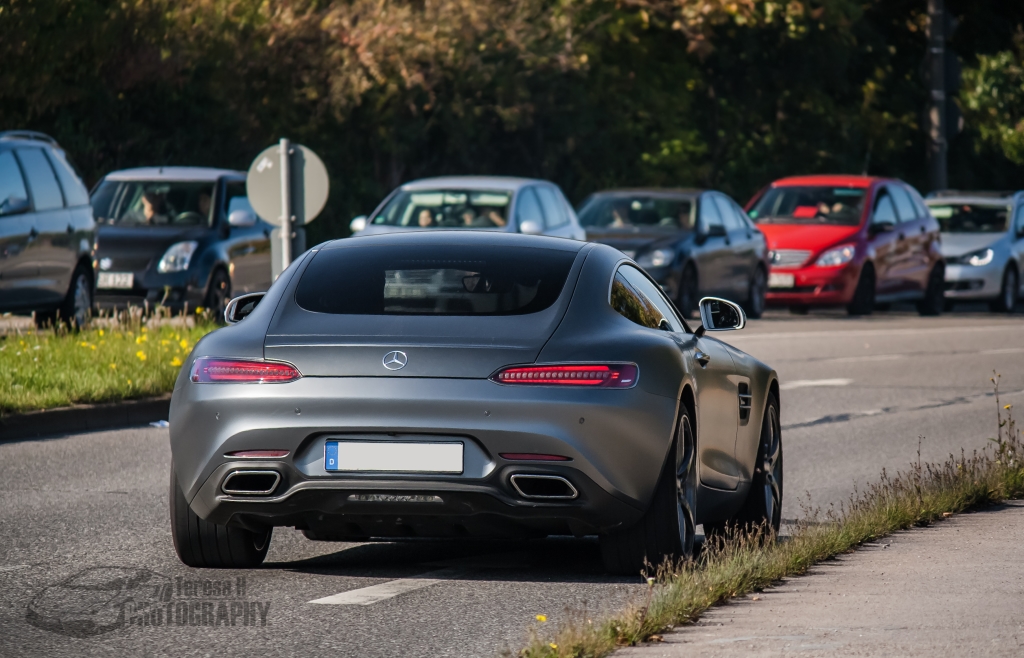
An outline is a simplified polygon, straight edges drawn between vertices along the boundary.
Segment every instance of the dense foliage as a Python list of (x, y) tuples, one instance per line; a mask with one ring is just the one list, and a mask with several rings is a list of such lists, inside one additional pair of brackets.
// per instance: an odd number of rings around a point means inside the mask
[[(896, 175), (925, 187), (924, 134), (919, 124), (927, 95), (921, 73), (927, 26), (924, 0), (827, 0), (776, 2), (760, 0), (6, 0), (0, 8), (0, 127), (42, 129), (61, 140), (91, 183), (110, 169), (147, 164), (199, 164), (244, 168), (259, 150), (285, 134), (322, 154), (332, 175), (333, 191), (326, 216), (315, 224), (314, 239), (343, 234), (352, 215), (370, 210), (396, 183), (416, 177), (447, 173), (491, 173), (539, 176), (556, 180), (575, 201), (597, 188), (626, 185), (716, 186), (743, 200), (774, 177), (796, 172), (868, 172)], [(1024, 169), (1022, 45), (1023, 4), (1003, 0), (947, 0), (960, 25), (952, 41), (966, 66), (962, 98), (967, 130), (952, 143), (951, 181), (954, 186), (1019, 186)]]

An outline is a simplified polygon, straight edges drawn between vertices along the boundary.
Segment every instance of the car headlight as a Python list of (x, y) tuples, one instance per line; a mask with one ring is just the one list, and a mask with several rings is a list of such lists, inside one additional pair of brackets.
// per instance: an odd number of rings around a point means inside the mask
[(675, 255), (674, 251), (667, 249), (657, 249), (641, 254), (637, 259), (637, 264), (644, 268), (656, 267), (660, 267), (671, 264)]
[(992, 262), (994, 255), (992, 248), (986, 248), (964, 255), (959, 259), (961, 262), (971, 266), (983, 266)]
[(847, 264), (853, 259), (855, 252), (855, 245), (843, 245), (829, 250), (820, 255), (815, 264), (820, 267), (835, 267)]
[(174, 244), (168, 248), (159, 262), (156, 270), (160, 273), (165, 273), (185, 271), (189, 266), (192, 257), (198, 245), (197, 241), (182, 241)]

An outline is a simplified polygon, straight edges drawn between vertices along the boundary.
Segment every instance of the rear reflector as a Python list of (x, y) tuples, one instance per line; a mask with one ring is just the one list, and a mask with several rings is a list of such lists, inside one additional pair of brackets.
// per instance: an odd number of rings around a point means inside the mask
[(228, 453), (224, 456), (239, 458), (281, 458), (287, 456), (289, 451), (285, 450), (243, 450)]
[(498, 453), (501, 458), (512, 461), (571, 461), (569, 457), (557, 455), (532, 453)]
[(597, 388), (631, 388), (637, 383), (638, 369), (635, 364), (563, 364), (561, 365), (527, 366), (518, 366), (502, 369), (491, 377), (492, 381), (503, 384), (520, 385), (538, 385), (583, 386)]
[(198, 383), (279, 383), (288, 382), (298, 379), (301, 375), (295, 367), (287, 363), (246, 360), (235, 360), (201, 357), (195, 361), (191, 374), (191, 381)]

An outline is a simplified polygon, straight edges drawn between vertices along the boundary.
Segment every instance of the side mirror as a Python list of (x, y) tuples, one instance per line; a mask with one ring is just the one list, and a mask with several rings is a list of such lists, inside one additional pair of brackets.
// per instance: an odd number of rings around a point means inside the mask
[(259, 292), (242, 295), (231, 300), (226, 307), (224, 313), (225, 322), (230, 325), (238, 323), (250, 314), (265, 296), (266, 292)]
[(726, 237), (727, 235), (724, 225), (717, 224), (706, 227), (705, 232), (706, 237)]
[(240, 228), (246, 228), (254, 226), (256, 223), (256, 216), (252, 211), (244, 209), (236, 209), (229, 214), (228, 220), (229, 226)]
[(7, 198), (0, 206), (0, 216), (5, 216), (21, 214), (28, 212), (30, 209), (30, 205), (28, 199), (18, 198), (12, 196)]
[(893, 222), (886, 221), (882, 222), (872, 223), (869, 227), (869, 235), (874, 236), (883, 233), (893, 232), (895, 229), (895, 225)]
[(723, 299), (711, 297), (706, 297), (699, 300), (699, 310), (704, 331), (722, 331), (742, 329), (745, 325), (746, 321), (745, 313), (739, 305)]
[(533, 220), (520, 221), (519, 228), (520, 233), (528, 235), (539, 235), (543, 233), (543, 226), (539, 221)]
[(360, 215), (351, 220), (349, 227), (352, 233), (357, 233), (364, 230), (367, 225), (367, 217), (364, 215)]

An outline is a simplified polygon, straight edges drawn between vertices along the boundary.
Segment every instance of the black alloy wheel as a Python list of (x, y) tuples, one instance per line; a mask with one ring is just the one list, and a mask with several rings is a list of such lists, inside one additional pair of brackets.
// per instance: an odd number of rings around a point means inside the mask
[(763, 419), (754, 473), (747, 498), (736, 519), (740, 527), (750, 530), (767, 525), (776, 535), (780, 529), (783, 494), (783, 453), (778, 403), (774, 394), (769, 394)]
[(169, 509), (173, 544), (175, 551), (182, 563), (193, 568), (214, 568), (245, 569), (257, 567), (263, 562), (268, 551), (273, 529), (269, 528), (262, 532), (255, 532), (241, 528), (217, 525), (202, 519), (191, 510), (177, 482), (172, 462), (170, 482), (170, 502)]
[(924, 298), (919, 301), (917, 305), (917, 310), (921, 316), (937, 316), (941, 314), (945, 306), (945, 295), (944, 291), (945, 283), (945, 273), (944, 266), (940, 263), (933, 267), (929, 275)]
[(1003, 275), (999, 298), (991, 303), (991, 309), (996, 312), (1012, 313), (1016, 306), (1019, 283), (1017, 271), (1011, 266), (1008, 266)]
[(696, 441), (692, 428), (690, 412), (684, 407), (679, 419), (675, 441), (658, 482), (650, 506), (640, 521), (630, 527), (599, 536), (602, 558), (607, 572), (624, 575), (633, 575), (655, 569), (666, 559), (687, 559), (692, 557), (694, 549), (697, 475), (696, 468)]
[(680, 278), (678, 289), (678, 295), (676, 299), (678, 309), (684, 318), (690, 319), (697, 308), (699, 291), (698, 290), (698, 275), (695, 267), (692, 263), (688, 263), (683, 269)]
[(755, 319), (759, 319), (763, 314), (765, 307), (765, 298), (767, 290), (767, 277), (763, 268), (759, 266), (756, 267), (749, 283), (747, 302), (742, 305), (748, 318)]
[(60, 306), (54, 310), (35, 313), (35, 323), (38, 328), (56, 327), (58, 323), (62, 323), (73, 331), (77, 331), (85, 327), (92, 315), (93, 307), (93, 291), (91, 283), (91, 274), (85, 266), (79, 265), (75, 270), (71, 278), (69, 288)]
[(875, 273), (873, 267), (869, 264), (865, 264), (862, 269), (853, 297), (847, 307), (848, 314), (856, 316), (863, 315), (870, 315), (874, 309), (875, 305), (876, 281)]
[(222, 319), (222, 315), (231, 295), (231, 281), (226, 271), (220, 268), (214, 271), (205, 300), (205, 306), (213, 312), (216, 319)]

